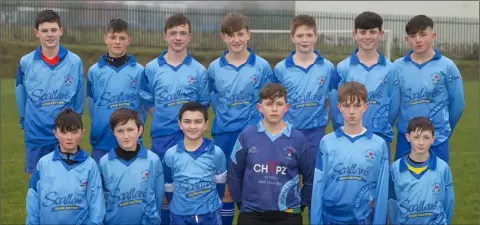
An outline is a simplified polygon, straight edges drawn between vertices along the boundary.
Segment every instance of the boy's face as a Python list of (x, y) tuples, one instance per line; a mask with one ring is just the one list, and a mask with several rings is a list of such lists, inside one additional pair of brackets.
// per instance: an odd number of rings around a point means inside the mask
[(128, 46), (131, 42), (131, 36), (130, 38), (127, 32), (128, 31), (115, 32), (115, 33), (111, 30), (105, 35), (104, 36), (104, 41), (107, 46), (108, 51), (110, 56), (115, 58), (120, 57), (124, 55)]
[(173, 27), (167, 30), (163, 35), (164, 40), (167, 41), (169, 51), (173, 51), (178, 53), (181, 52), (186, 51), (186, 49), (188, 45), (192, 38), (192, 34), (189, 32), (189, 28), (188, 24), (183, 24), (185, 25), (181, 25)]
[(124, 125), (119, 124), (114, 128), (113, 132), (116, 139), (121, 148), (125, 149), (126, 150), (134, 150), (136, 147), (138, 139), (141, 135), (143, 131), (143, 126), (137, 127), (137, 125), (134, 120), (130, 119), (127, 123), (123, 124)]
[(208, 124), (203, 115), (202, 112), (198, 111), (185, 111), (183, 113), (181, 121), (179, 121), (179, 126), (182, 131), (183, 131), (185, 138), (192, 140), (196, 140), (203, 137), (203, 133), (207, 130), (208, 126)]
[(419, 54), (424, 53), (430, 50), (432, 46), (433, 40), (437, 39), (436, 38), (436, 34), (437, 33), (433, 32), (432, 28), (428, 27), (427, 29), (423, 30), (420, 31), (415, 34), (408, 35), (404, 38), (408, 43), (409, 47), (413, 50), (414, 53)]
[(417, 130), (412, 131), (409, 133), (405, 134), (406, 138), (410, 143), (412, 152), (414, 152), (418, 154), (424, 154), (428, 152), (435, 139), (435, 138), (432, 134), (432, 130), (424, 130), (420, 132), (417, 128)]
[(71, 131), (63, 131), (59, 128), (54, 129), (54, 135), (57, 139), (59, 142), (60, 148), (65, 151), (70, 152), (74, 152), (77, 148), (83, 136), (83, 130), (79, 129)]
[(280, 98), (276, 98), (273, 102), (271, 99), (264, 99), (260, 101), (262, 102), (257, 104), (257, 109), (263, 114), (264, 120), (271, 124), (277, 124), (281, 122), (282, 122), (284, 115), (288, 110), (290, 105), (286, 103), (285, 98), (286, 97), (278, 97)]
[(59, 24), (56, 22), (45, 22), (40, 24), (39, 23), (38, 29), (35, 29), (34, 32), (35, 36), (39, 39), (40, 43), (43, 48), (54, 48), (58, 46), (60, 38), (63, 34), (63, 27), (59, 27)]
[(298, 27), (297, 27), (293, 35), (291, 35), (291, 40), (292, 42), (295, 46), (296, 52), (305, 53), (309, 53), (313, 51), (314, 50), (314, 46), (317, 41), (318, 36), (315, 31), (316, 28), (307, 26), (306, 25), (302, 25)]
[(352, 102), (352, 99), (347, 99), (347, 101), (344, 101), (340, 103), (338, 103), (338, 108), (342, 115), (344, 122), (344, 124), (352, 126), (353, 125), (361, 124), (364, 112), (368, 109), (368, 104), (363, 101), (364, 100), (355, 99), (354, 98)]
[(373, 29), (356, 29), (353, 33), (353, 37), (356, 41), (359, 48), (359, 49), (364, 50), (376, 50), (378, 47), (379, 40), (383, 37), (384, 33), (384, 30), (380, 31), (378, 27)]
[(247, 44), (250, 39), (252, 33), (245, 28), (244, 28), (239, 31), (234, 32), (231, 34), (225, 34), (223, 32), (220, 36), (222, 40), (226, 45), (229, 51), (229, 52), (236, 53), (240, 53), (244, 51), (247, 47)]

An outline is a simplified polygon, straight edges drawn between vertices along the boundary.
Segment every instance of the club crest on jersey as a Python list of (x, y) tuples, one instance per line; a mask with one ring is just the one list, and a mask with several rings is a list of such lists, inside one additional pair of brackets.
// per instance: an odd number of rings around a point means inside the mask
[(73, 80), (72, 82), (72, 77), (69, 75), (68, 74), (65, 78), (64, 82), (67, 86), (68, 85), (72, 84)]
[(365, 153), (365, 157), (366, 157), (368, 161), (372, 161), (375, 157), (375, 153), (372, 149), (368, 149)]
[(131, 87), (135, 87), (136, 85), (136, 80), (135, 79), (131, 79), (131, 82), (130, 80)]
[(440, 192), (439, 189), (440, 189), (438, 184), (434, 184), (433, 187), (433, 192), (435, 193), (439, 193)]
[(293, 153), (294, 155), (294, 149), (292, 147), (289, 147), (285, 148), (285, 151), (287, 155), (287, 157), (292, 157)]
[(440, 75), (438, 74), (433, 74), (431, 77), (431, 82), (434, 84), (438, 84), (440, 81)]
[(319, 84), (322, 85), (325, 83), (325, 79), (322, 75), (320, 78), (319, 76)]
[(196, 82), (196, 80), (194, 76), (192, 75), (188, 76), (187, 80), (188, 78), (188, 83), (191, 84), (195, 84)]
[(149, 172), (150, 171), (146, 170), (142, 172), (142, 179), (143, 181), (147, 181), (149, 178)]
[(257, 82), (257, 78), (255, 75), (250, 78), (251, 79), (251, 83), (254, 84), (258, 83)]
[(80, 187), (81, 185), (82, 191), (85, 191), (86, 190), (88, 185), (88, 181), (85, 179), (84, 178), (81, 182)]

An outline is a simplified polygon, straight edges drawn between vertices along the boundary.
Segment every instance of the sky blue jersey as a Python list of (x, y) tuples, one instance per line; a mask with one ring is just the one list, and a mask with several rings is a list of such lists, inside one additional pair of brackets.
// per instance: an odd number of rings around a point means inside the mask
[[(91, 120), (91, 128), (90, 141), (94, 149), (108, 151), (118, 145), (110, 127), (109, 120), (112, 113), (119, 108), (128, 108), (139, 112), (142, 117), (146, 117), (146, 109), (140, 107), (140, 99), (139, 95), (140, 89), (140, 80), (142, 77), (144, 69), (143, 66), (136, 62), (135, 58), (129, 54), (129, 59), (128, 63), (117, 68), (107, 64), (104, 59), (104, 55), (100, 57), (99, 61), (91, 66), (88, 72), (87, 85), (86, 92), (89, 112)], [(141, 118), (143, 122), (146, 118)]]
[(216, 183), (226, 183), (226, 160), (223, 151), (217, 146), (215, 146), (211, 140), (204, 138), (200, 147), (196, 151), (188, 152), (185, 148), (183, 140), (179, 141), (178, 144), (168, 149), (165, 155), (164, 161), (165, 171), (165, 189), (168, 193), (173, 191), (173, 197), (170, 203), (170, 210), (173, 214), (184, 216), (199, 215), (214, 212), (221, 208), (222, 204), (216, 189)]
[(314, 63), (306, 69), (296, 65), (293, 60), (294, 50), (283, 60), (276, 65), (274, 71), (275, 82), (281, 83), (287, 89), (287, 101), (291, 105), (285, 116), (285, 120), (292, 124), (295, 129), (309, 129), (327, 126), (328, 120), (328, 113), (325, 106), (326, 100), (330, 92), (334, 87), (333, 83), (338, 84), (338, 75), (333, 64), (328, 60), (324, 58), (315, 50), (317, 57)]
[(59, 61), (56, 65), (52, 66), (43, 61), (41, 54), (41, 46), (21, 58), (16, 76), (16, 81), (15, 92), (17, 109), (20, 117), (20, 125), (24, 132), (25, 144), (27, 148), (35, 148), (51, 144), (56, 142), (56, 138), (53, 134), (54, 126), (54, 118), (59, 112), (66, 108), (70, 108), (77, 113), (83, 114), (84, 96), (84, 82), (83, 67), (81, 59), (75, 54), (60, 46), (58, 55)]
[(418, 165), (419, 167), (427, 166), (427, 169), (418, 175), (410, 171), (407, 167), (408, 154), (393, 163), (390, 170), (391, 176), (390, 182), (389, 203), (389, 210), (390, 224), (423, 224), (442, 225), (451, 224), (452, 220), (454, 203), (454, 191), (451, 171), (447, 163), (437, 157), (431, 150), (429, 160), (422, 164)]
[(430, 119), (434, 125), (436, 138), (433, 145), (435, 146), (449, 138), (461, 115), (465, 107), (463, 83), (459, 70), (452, 60), (444, 56), (437, 50), (434, 56), (431, 60), (419, 65), (411, 60), (412, 49), (404, 57), (397, 59), (394, 63), (399, 76), (401, 94), (399, 118), (398, 117), (397, 128), (399, 133), (405, 134), (408, 123), (413, 117), (424, 116)]
[(259, 93), (261, 88), (267, 83), (273, 81), (273, 73), (270, 65), (266, 60), (255, 54), (253, 50), (249, 48), (250, 55), (245, 63), (237, 67), (228, 63), (225, 57), (229, 50), (224, 51), (223, 55), (212, 62), (208, 68), (209, 84), (212, 92), (211, 96), (213, 108), (215, 115), (212, 127), (212, 134), (217, 134), (227, 132), (232, 132), (242, 130), (249, 125), (257, 123), (262, 117), (256, 106), (259, 100)]
[(178, 124), (178, 113), (183, 104), (190, 101), (196, 101), (208, 108), (210, 99), (207, 77), (207, 72), (204, 66), (197, 61), (188, 53), (186, 57), (182, 63), (176, 67), (168, 64), (164, 57), (167, 51), (163, 51), (161, 55), (148, 63), (145, 67), (144, 77), (141, 81), (141, 97), (153, 107), (153, 112), (151, 130), (151, 137), (156, 137), (169, 135), (174, 133), (180, 131)]
[(106, 213), (104, 221), (105, 225), (114, 224), (160, 224), (160, 212), (164, 191), (164, 176), (161, 162), (156, 154), (146, 149), (142, 144), (136, 157), (128, 161), (126, 161), (118, 157), (114, 148), (101, 158), (99, 162), (99, 168), (102, 179), (106, 202)]
[[(356, 54), (358, 50), (357, 48), (352, 54), (337, 65), (337, 72), (341, 79), (339, 86), (352, 81), (360, 82), (365, 86), (368, 92), (368, 110), (364, 113), (363, 118), (364, 126), (383, 138), (387, 142), (392, 142), (393, 138), (393, 129), (394, 123), (398, 115), (400, 97), (399, 92), (398, 78), (396, 74), (392, 63), (380, 53), (378, 62), (372, 66), (368, 67), (360, 62)], [(338, 92), (335, 92), (337, 101), (330, 104), (332, 111), (336, 112), (331, 114), (334, 130), (343, 124), (343, 118), (339, 111), (337, 106), (338, 102)]]
[[(314, 149), (308, 148), (306, 137), (299, 131), (295, 129), (287, 122), (284, 130), (279, 134), (274, 136), (267, 132), (261, 120), (257, 125), (252, 125), (242, 131), (237, 140), (230, 158), (227, 180), (229, 190), (233, 200), (242, 205), (240, 211), (243, 212), (257, 212), (272, 211), (299, 212), (302, 206), (309, 207), (311, 201), (313, 174), (315, 163), (315, 153)], [(300, 184), (300, 176), (303, 176), (303, 188)]]
[(26, 224), (102, 224), (105, 213), (105, 204), (101, 180), (97, 165), (93, 159), (88, 156), (87, 152), (81, 149), (74, 155), (70, 159), (78, 162), (71, 165), (67, 164), (64, 160), (67, 156), (61, 153), (58, 146), (54, 151), (46, 155), (39, 160), (36, 170), (31, 177), (26, 199)]
[(323, 218), (342, 224), (355, 224), (359, 221), (363, 221), (368, 217), (373, 217), (373, 224), (385, 224), (387, 215), (388, 185), (388, 177), (389, 179), (387, 148), (385, 141), (370, 130), (366, 130), (361, 134), (355, 137), (347, 136), (341, 127), (327, 135), (321, 140), (319, 150), (317, 153), (312, 198), (312, 204), (310, 212), (310, 224), (324, 224)]

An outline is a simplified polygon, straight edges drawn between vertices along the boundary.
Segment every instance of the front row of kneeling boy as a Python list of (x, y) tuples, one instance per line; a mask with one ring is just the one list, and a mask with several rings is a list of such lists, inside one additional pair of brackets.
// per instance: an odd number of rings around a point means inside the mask
[(26, 202), (27, 224), (160, 224), (160, 212), (164, 192), (174, 192), (170, 206), (172, 224), (221, 224), (220, 210), (222, 202), (216, 191), (216, 184), (226, 183), (239, 210), (238, 224), (303, 224), (302, 213), (305, 208), (309, 208), (309, 224), (387, 224), (387, 213), (391, 224), (451, 224), (454, 198), (451, 173), (448, 165), (429, 150), (434, 140), (433, 125), (427, 118), (417, 117), (410, 121), (406, 138), (411, 144), (411, 151), (390, 166), (385, 142), (362, 125), (363, 114), (367, 109), (367, 91), (361, 83), (349, 82), (339, 88), (338, 108), (344, 119), (344, 125), (321, 139), (319, 150), (309, 149), (305, 137), (282, 118), (289, 107), (285, 88), (278, 84), (268, 84), (261, 90), (258, 110), (262, 112), (263, 118), (258, 124), (252, 125), (241, 132), (228, 163), (228, 176), (226, 158), (222, 150), (202, 135), (208, 129), (208, 112), (201, 104), (194, 102), (185, 103), (179, 114), (179, 126), (184, 134), (184, 139), (168, 150), (162, 163), (156, 154), (148, 150), (138, 140), (144, 130), (137, 112), (124, 108), (118, 109), (110, 117), (110, 127), (119, 144), (100, 160), (98, 166), (79, 145), (83, 134), (82, 116), (66, 108), (56, 116), (54, 130), (59, 145), (55, 151), (41, 158), (30, 181)]

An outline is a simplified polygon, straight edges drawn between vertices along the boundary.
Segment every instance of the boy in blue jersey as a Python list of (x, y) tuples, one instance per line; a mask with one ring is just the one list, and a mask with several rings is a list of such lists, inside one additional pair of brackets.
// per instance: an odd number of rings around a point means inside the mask
[(317, 150), (320, 140), (325, 135), (325, 128), (328, 123), (327, 96), (332, 89), (336, 88), (334, 84), (338, 84), (339, 78), (334, 66), (329, 60), (323, 58), (314, 47), (318, 37), (316, 22), (312, 16), (304, 15), (298, 15), (292, 20), (290, 37), (295, 46), (295, 50), (290, 53), (287, 57), (276, 65), (274, 71), (276, 81), (280, 83), (286, 88), (288, 95), (289, 103), (291, 107), (286, 114), (285, 119), (295, 128), (299, 130), (306, 136), (310, 148)]
[(58, 143), (53, 133), (54, 127), (54, 116), (64, 109), (68, 107), (72, 108), (76, 113), (82, 114), (84, 101), (83, 66), (80, 58), (60, 45), (59, 40), (63, 33), (63, 28), (60, 21), (60, 16), (55, 12), (51, 10), (43, 10), (36, 16), (34, 33), (40, 42), (40, 46), (32, 52), (22, 57), (19, 64), (16, 79), (15, 92), (17, 109), (20, 119), (20, 127), (24, 130), (25, 152), (25, 169), (26, 173), (31, 174), (35, 170), (38, 160), (43, 156), (51, 152), (57, 147)]
[(363, 117), (368, 107), (367, 98), (368, 92), (364, 85), (355, 81), (350, 81), (339, 87), (339, 102), (337, 106), (344, 120), (344, 125), (327, 135), (321, 140), (319, 150), (317, 154), (316, 161), (310, 217), (310, 224), (385, 224), (387, 216), (388, 180), (389, 174), (388, 167), (389, 163), (386, 143), (382, 138), (373, 133), (373, 131), (363, 126)]
[(184, 134), (184, 139), (179, 141), (176, 145), (167, 150), (164, 160), (165, 170), (165, 190), (169, 192), (173, 192), (173, 197), (170, 203), (171, 218), (170, 223), (173, 225), (184, 225), (188, 224), (205, 225), (221, 225), (222, 222), (219, 210), (222, 204), (216, 189), (216, 183), (226, 183), (226, 161), (223, 151), (210, 140), (203, 137), (203, 133), (208, 129), (208, 113), (206, 108), (201, 104), (197, 102), (188, 102), (180, 109), (178, 123), (180, 128)]
[[(192, 38), (191, 27), (190, 20), (180, 13), (169, 17), (165, 23), (163, 37), (167, 42), (168, 46), (168, 50), (162, 52), (160, 56), (151, 61), (146, 65), (142, 85), (141, 97), (154, 106), (149, 110), (152, 117), (151, 129), (150, 134), (152, 138), (152, 145), (151, 150), (156, 153), (162, 160), (167, 149), (175, 145), (178, 141), (183, 139), (183, 134), (179, 128), (177, 120), (179, 110), (184, 103), (191, 101), (198, 101), (206, 108), (208, 108), (210, 99), (207, 78), (207, 72), (204, 66), (194, 59), (187, 51), (187, 47)], [(171, 193), (166, 193), (166, 197), (162, 211), (162, 224), (169, 224), (168, 202), (172, 198)]]
[(389, 212), (390, 224), (431, 224), (440, 225), (451, 224), (454, 204), (454, 191), (451, 171), (448, 164), (435, 155), (431, 148), (435, 138), (434, 133), (434, 127), (431, 121), (425, 117), (415, 117), (409, 122), (405, 139), (411, 143), (411, 150), (393, 163), (390, 169), (391, 178), (390, 181), (389, 204)]
[[(209, 83), (212, 92), (211, 96), (213, 109), (215, 115), (212, 127), (212, 136), (216, 145), (220, 147), (224, 152), (226, 156), (230, 156), (236, 140), (240, 132), (248, 126), (258, 123), (261, 119), (261, 115), (257, 110), (255, 106), (258, 101), (259, 91), (265, 84), (273, 80), (273, 73), (271, 67), (267, 61), (259, 56), (251, 49), (246, 46), (251, 36), (249, 29), (247, 17), (239, 13), (230, 13), (223, 18), (220, 25), (221, 32), (220, 36), (227, 48), (222, 55), (211, 63), (208, 69)], [(234, 205), (228, 191), (228, 189), (225, 185), (221, 184), (217, 186), (219, 195), (222, 197), (223, 205), (221, 212), (223, 220), (223, 225), (231, 225), (233, 220), (234, 212)]]
[[(260, 101), (257, 105), (258, 109), (262, 114), (264, 119), (254, 125), (249, 126), (240, 133), (230, 158), (227, 180), (232, 197), (240, 211), (237, 224), (241, 225), (258, 224), (293, 224), (302, 225), (302, 213), (305, 207), (310, 207), (312, 188), (313, 175), (315, 163), (315, 151), (308, 147), (307, 140), (301, 132), (293, 128), (288, 122), (283, 120), (284, 116), (288, 109), (286, 88), (277, 83), (265, 85), (260, 94)], [(301, 188), (300, 176), (303, 176), (303, 188)]]
[(156, 154), (146, 149), (142, 144), (138, 143), (138, 139), (143, 132), (142, 122), (139, 115), (136, 111), (126, 108), (121, 108), (116, 110), (112, 113), (109, 121), (111, 130), (116, 139), (118, 145), (112, 148), (108, 153), (100, 159), (99, 168), (102, 179), (106, 202), (106, 213), (104, 221), (105, 225), (114, 224), (160, 224), (160, 208), (162, 204), (164, 189), (164, 176), (161, 162)]
[(81, 115), (75, 112), (70, 108), (66, 108), (57, 115), (54, 121), (53, 133), (59, 143), (54, 151), (42, 157), (39, 161), (30, 181), (26, 199), (26, 224), (53, 224), (102, 224), (105, 213), (105, 204), (101, 180), (97, 165), (79, 145), (83, 135), (83, 125)]
[(442, 55), (439, 50), (432, 47), (432, 42), (436, 38), (436, 34), (433, 30), (434, 24), (431, 18), (424, 15), (418, 15), (409, 20), (405, 28), (407, 35), (405, 38), (411, 48), (404, 57), (398, 59), (394, 62), (400, 83), (400, 110), (397, 125), (398, 130), (395, 160), (401, 158), (404, 154), (410, 150), (410, 145), (405, 136), (408, 122), (414, 117), (423, 116), (429, 118), (434, 125), (436, 137), (431, 149), (438, 157), (448, 163), (449, 161), (449, 141), (454, 129), (460, 118), (465, 106), (464, 98), (463, 83), (459, 70), (452, 60)]
[(110, 129), (108, 119), (114, 110), (118, 108), (128, 108), (133, 110), (140, 111), (146, 116), (146, 110), (141, 110), (139, 97), (140, 85), (140, 80), (143, 74), (144, 67), (136, 62), (135, 58), (131, 55), (126, 54), (127, 48), (131, 41), (131, 38), (128, 33), (128, 25), (123, 19), (115, 19), (110, 21), (107, 28), (107, 32), (104, 36), (104, 41), (107, 46), (108, 52), (100, 57), (99, 61), (91, 66), (88, 73), (86, 93), (88, 102), (88, 107), (91, 119), (91, 127), (90, 142), (92, 146), (92, 158), (98, 163), (101, 157), (109, 152), (109, 150), (117, 146), (117, 142), (113, 134)]
[[(365, 113), (363, 119), (364, 125), (367, 129), (371, 129), (375, 134), (383, 138), (387, 144), (388, 150), (393, 139), (393, 127), (397, 116), (399, 104), (399, 92), (398, 79), (394, 71), (393, 64), (380, 53), (378, 49), (379, 42), (384, 33), (382, 28), (383, 20), (381, 16), (376, 13), (367, 11), (360, 14), (355, 18), (353, 35), (359, 47), (353, 51), (351, 55), (342, 61), (337, 66), (337, 71), (341, 79), (340, 85), (352, 81), (357, 81), (363, 84), (366, 88), (368, 92), (368, 109)], [(343, 125), (343, 118), (338, 112), (338, 108), (330, 107), (334, 130)], [(332, 91), (329, 101), (330, 105), (334, 106), (338, 103), (334, 101), (338, 95), (336, 91)]]

